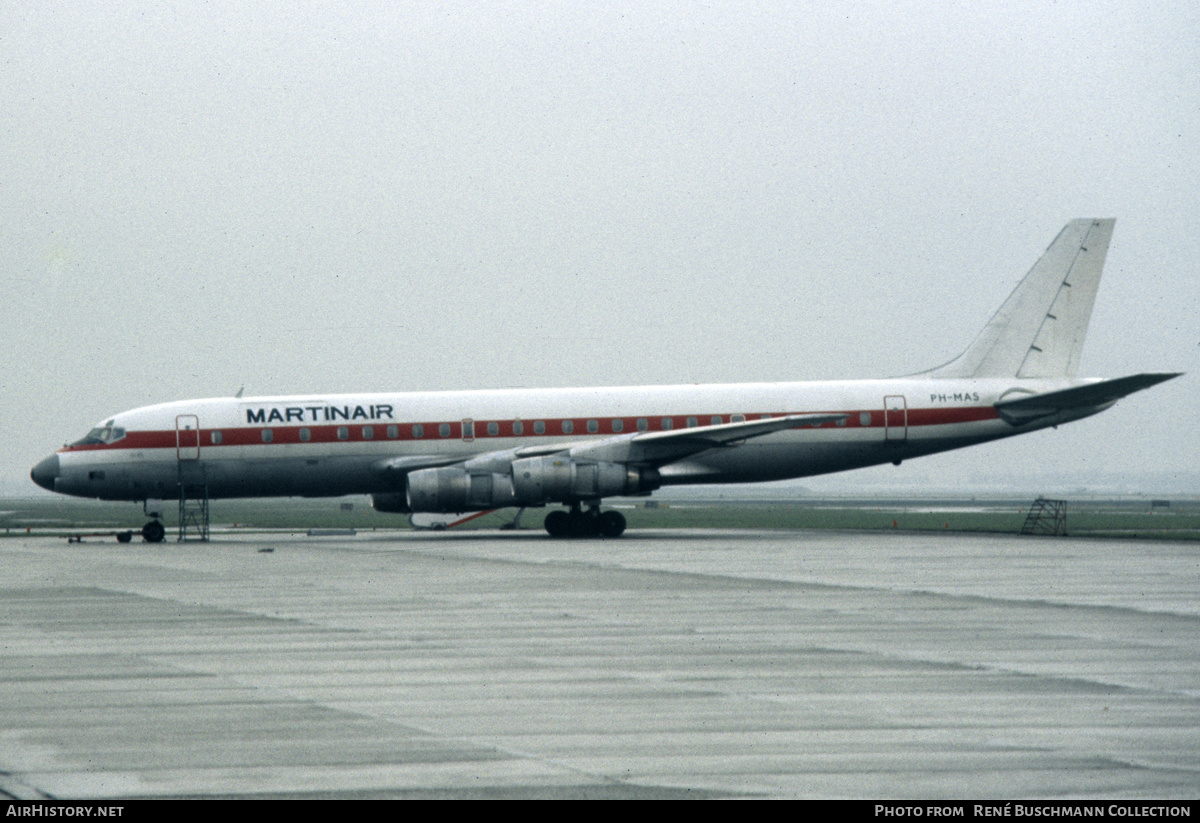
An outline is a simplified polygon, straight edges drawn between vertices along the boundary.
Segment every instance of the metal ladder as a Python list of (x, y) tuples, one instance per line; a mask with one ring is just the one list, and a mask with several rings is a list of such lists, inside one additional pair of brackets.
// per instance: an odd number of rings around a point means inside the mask
[(1041, 534), (1048, 535), (1066, 535), (1067, 500), (1053, 500), (1040, 497), (1033, 502), (1020, 532), (1023, 535)]
[(179, 529), (178, 542), (189, 540), (209, 541), (210, 512), (207, 483), (191, 486), (181, 479), (179, 486)]

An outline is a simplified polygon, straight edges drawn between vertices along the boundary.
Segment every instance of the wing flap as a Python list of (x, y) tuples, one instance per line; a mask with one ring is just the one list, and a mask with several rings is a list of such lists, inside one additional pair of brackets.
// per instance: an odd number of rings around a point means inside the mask
[(845, 420), (847, 415), (838, 413), (789, 414), (781, 417), (656, 432), (643, 432), (607, 439), (598, 443), (578, 446), (569, 450), (571, 457), (602, 460), (613, 462), (662, 464), (715, 448), (733, 445), (748, 439), (803, 426), (816, 426)]
[(829, 414), (794, 414), (781, 417), (666, 431), (637, 433), (632, 439), (635, 443), (694, 440), (708, 448), (806, 425), (815, 427), (827, 423), (835, 423), (848, 417), (845, 413)]

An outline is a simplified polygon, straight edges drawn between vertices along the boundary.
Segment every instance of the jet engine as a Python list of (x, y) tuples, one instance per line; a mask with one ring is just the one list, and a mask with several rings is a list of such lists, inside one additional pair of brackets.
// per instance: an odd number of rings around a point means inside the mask
[(512, 478), (507, 475), (490, 472), (471, 472), (459, 466), (418, 470), (410, 473), (407, 480), (407, 497), (410, 510), (414, 512), (462, 512), (506, 507), (519, 504), (513, 492)]
[(600, 461), (586, 461), (552, 455), (515, 460), (512, 464), (512, 480), (514, 489), (520, 501), (555, 502), (570, 503), (618, 495), (633, 495), (649, 492), (659, 487), (659, 473), (654, 469)]
[(659, 475), (655, 469), (553, 455), (512, 460), (509, 473), (469, 469), (460, 466), (417, 470), (407, 476), (407, 504), (413, 512), (463, 512), (515, 506), (536, 506), (551, 502), (572, 503), (599, 499), (608, 496), (644, 494), (659, 487)]

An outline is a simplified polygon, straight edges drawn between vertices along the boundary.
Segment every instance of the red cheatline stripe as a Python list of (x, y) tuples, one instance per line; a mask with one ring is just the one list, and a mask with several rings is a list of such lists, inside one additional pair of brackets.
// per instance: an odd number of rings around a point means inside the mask
[[(381, 422), (351, 425), (271, 426), (254, 425), (222, 429), (201, 429), (201, 448), (344, 442), (398, 442), (449, 441), (462, 439), (462, 420), (436, 422), (402, 423)], [(509, 438), (610, 436), (637, 433), (639, 419), (647, 419), (649, 431), (688, 429), (687, 422), (694, 417), (700, 429), (718, 417), (723, 424), (731, 422), (732, 415), (705, 414), (602, 418), (559, 418), (516, 420), (474, 421), (474, 441), (478, 443), (493, 439)], [(194, 431), (161, 430), (157, 431), (129, 431), (125, 437), (115, 443), (68, 446), (59, 451), (70, 451), (196, 448)], [(995, 419), (999, 416), (993, 406), (973, 407), (906, 409), (906, 426), (911, 427), (958, 424)], [(871, 428), (885, 425), (882, 409), (827, 413), (847, 415), (846, 428)], [(905, 410), (888, 412), (888, 421), (892, 426), (905, 425)], [(753, 413), (743, 415), (749, 421), (799, 412), (775, 412), (768, 415)], [(833, 422), (815, 426), (805, 425), (801, 428), (840, 428)], [(496, 434), (488, 433), (490, 424), (496, 425)], [(523, 428), (518, 435), (514, 428), (518, 421)], [(264, 432), (270, 432), (271, 441), (263, 440)], [(542, 432), (535, 431), (538, 423), (545, 424)], [(420, 427), (421, 436), (415, 436), (413, 427)], [(564, 431), (564, 423), (569, 423), (571, 431)], [(448, 426), (446, 435), (441, 434), (443, 425)]]

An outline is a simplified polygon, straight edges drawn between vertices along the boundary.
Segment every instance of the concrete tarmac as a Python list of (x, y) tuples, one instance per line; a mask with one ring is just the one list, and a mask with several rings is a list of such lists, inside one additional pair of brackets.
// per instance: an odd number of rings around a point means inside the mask
[(1188, 543), (936, 534), (634, 530), (619, 540), (554, 541), (539, 533), (371, 533), (330, 539), (284, 534), (215, 534), (212, 543), (123, 544), (28, 537), (0, 539), (0, 795), (28, 798), (249, 797), (947, 798), (1196, 798), (1200, 793), (1200, 546)]

